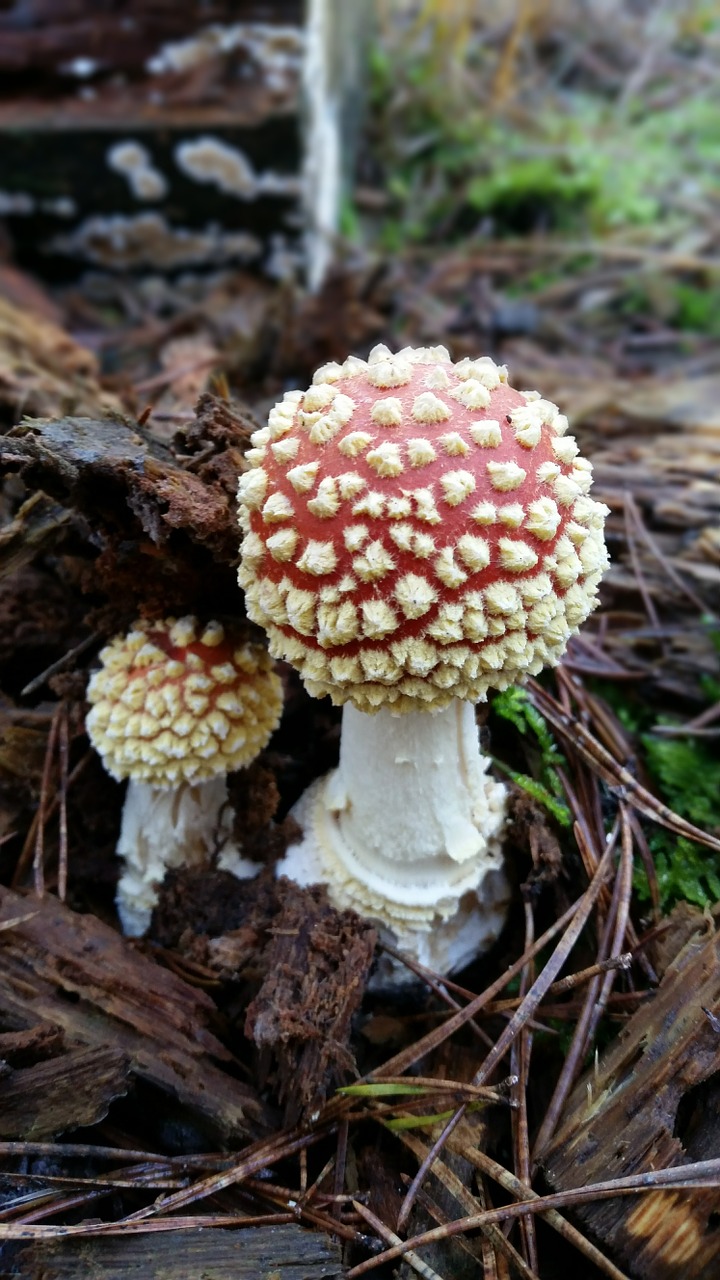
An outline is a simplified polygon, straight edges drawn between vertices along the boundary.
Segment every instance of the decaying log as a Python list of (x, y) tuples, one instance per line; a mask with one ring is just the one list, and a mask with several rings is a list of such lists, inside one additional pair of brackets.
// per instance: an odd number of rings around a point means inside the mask
[(3, 175), (0, 212), (6, 216), (21, 259), (68, 271), (73, 259), (113, 268), (169, 269), (243, 261), (264, 262), (271, 271), (274, 243), (297, 240), (300, 163), (299, 93), (303, 45), (301, 0), (276, 0), (272, 5), (218, 0), (210, 6), (197, 0), (182, 4), (134, 0), (92, 13), (62, 0), (47, 6), (35, 0), (10, 0), (0, 13), (0, 169)]
[[(241, 537), (237, 523), (237, 477), (245, 469), (244, 454), (257, 424), (245, 408), (206, 394), (198, 402), (195, 419), (178, 432), (172, 444), (164, 443), (144, 428), (121, 417), (27, 420), (0, 439), (0, 465), (19, 472), (32, 495), (39, 489), (73, 512), (80, 540), (87, 536), (84, 519), (94, 535), (88, 550), (92, 565), (87, 585), (94, 591), (99, 588), (128, 615), (112, 621), (115, 628), (130, 622), (141, 606), (163, 613), (200, 611), (227, 615), (232, 600), (242, 612), (235, 574)], [(29, 534), (30, 498), (25, 517), (18, 517), (14, 534), (16, 561)], [(53, 537), (51, 528), (37, 537)]]
[(148, 1235), (128, 1234), (84, 1240), (65, 1239), (37, 1242), (18, 1250), (15, 1261), (1, 1274), (9, 1280), (73, 1280), (82, 1275), (96, 1280), (200, 1280), (289, 1280), (339, 1280), (344, 1273), (337, 1244), (322, 1234), (289, 1224), (232, 1231), (224, 1229), (186, 1230)]
[[(565, 1190), (623, 1176), (720, 1157), (720, 1030), (716, 1015), (720, 1007), (720, 905), (710, 917), (684, 909), (679, 923), (690, 923), (677, 954), (668, 966), (653, 1002), (641, 1006), (594, 1069), (580, 1081), (568, 1103), (564, 1121), (549, 1150), (541, 1155), (550, 1182), (556, 1190)], [(717, 1223), (720, 1212), (720, 1188), (687, 1191), (657, 1191), (582, 1204), (576, 1212), (596, 1237), (644, 1280), (717, 1280), (720, 1258)]]
[(345, 5), (296, 0), (217, 0), (213, 3), (124, 0), (123, 6), (89, 13), (66, 0), (7, 0), (0, 11), (0, 217), (5, 214), (21, 260), (67, 274), (87, 261), (110, 270), (169, 270), (248, 263), (276, 279), (296, 272), (303, 256), (299, 236), (304, 223), (307, 276), (313, 286), (320, 283), (330, 260), (339, 220), (344, 171), (355, 137), (371, 5), (364, 0)]
[[(96, 917), (74, 913), (53, 897), (35, 898), (0, 888), (0, 923), (16, 922), (0, 931), (0, 1011), (17, 1025), (17, 1020), (45, 1022), (62, 1028), (69, 1048), (111, 1049), (128, 1060), (131, 1076), (149, 1082), (193, 1111), (216, 1140), (227, 1141), (248, 1133), (249, 1124), (260, 1120), (263, 1110), (254, 1092), (216, 1065), (232, 1057), (207, 1027), (215, 1008), (210, 998), (149, 959)], [(3, 1092), (13, 1081), (0, 1081), (0, 1110), (3, 1106)]]
[(18, 1027), (0, 1032), (0, 1058), (2, 1074), (5, 1075), (10, 1067), (24, 1067), (53, 1056), (62, 1051), (64, 1044), (64, 1037), (61, 1029), (50, 1024), (35, 1023), (31, 1026)]

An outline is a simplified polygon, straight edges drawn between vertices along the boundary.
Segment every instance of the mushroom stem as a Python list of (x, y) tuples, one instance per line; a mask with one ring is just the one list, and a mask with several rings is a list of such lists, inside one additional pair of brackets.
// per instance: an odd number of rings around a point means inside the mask
[(116, 903), (123, 930), (127, 936), (137, 937), (146, 934), (159, 894), (159, 889), (168, 868), (208, 866), (217, 855), (217, 865), (242, 879), (254, 876), (259, 869), (257, 865), (243, 858), (232, 840), (233, 815), (229, 805), (226, 780), (223, 775), (193, 783), (182, 781), (169, 790), (131, 779), (126, 794), (117, 853), (125, 863), (118, 885)]
[(384, 708), (372, 715), (357, 711), (350, 703), (344, 709), (339, 768), (313, 785), (297, 804), (294, 815), (305, 829), (302, 843), (291, 848), (278, 870), (302, 884), (324, 881), (336, 906), (350, 907), (376, 919), (404, 950), (431, 967), (446, 972), (461, 965), (491, 943), (503, 924), (508, 893), (499, 840), (504, 817), (505, 788), (487, 775), (489, 760), (481, 755), (473, 705), (457, 700), (435, 714), (422, 711), (396, 715)]

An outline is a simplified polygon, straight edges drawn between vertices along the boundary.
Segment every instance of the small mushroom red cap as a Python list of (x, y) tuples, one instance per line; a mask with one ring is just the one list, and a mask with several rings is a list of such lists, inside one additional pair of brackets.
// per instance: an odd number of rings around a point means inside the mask
[(378, 345), (365, 362), (356, 357), (320, 368), (307, 392), (290, 392), (271, 412), (267, 426), (253, 435), (249, 470), (240, 478), (240, 516), (244, 534), (239, 580), (245, 591), (249, 616), (268, 631), (271, 653), (296, 665), (310, 692), (369, 712), (386, 705), (400, 712), (445, 706), (455, 697), (474, 701), (559, 661), (570, 637), (596, 605), (598, 583), (608, 561), (602, 531), (607, 508), (589, 498), (591, 467), (567, 433), (567, 419), (548, 400), (509, 387), (505, 369), (487, 358), (452, 362), (444, 347), (391, 351)]
[(282, 687), (266, 651), (260, 645), (234, 642), (218, 621), (199, 628), (194, 617), (137, 622), (129, 634), (115, 637), (101, 652), (101, 667), (90, 680), (87, 695), (92, 707), (86, 722), (89, 736), (109, 772), (117, 779), (130, 778), (165, 790), (184, 782), (200, 782), (225, 774), (249, 763), (266, 745), (278, 723), (282, 706)]

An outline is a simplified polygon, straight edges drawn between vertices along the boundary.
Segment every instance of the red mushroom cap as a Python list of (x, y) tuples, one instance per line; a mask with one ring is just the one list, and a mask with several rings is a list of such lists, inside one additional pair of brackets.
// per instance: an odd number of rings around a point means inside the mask
[(265, 649), (256, 644), (240, 643), (216, 621), (200, 627), (194, 617), (156, 621), (139, 620), (127, 636), (117, 636), (100, 652), (101, 666), (89, 682), (87, 695), (92, 707), (86, 721), (89, 737), (111, 775), (119, 780), (127, 777), (164, 789), (173, 788), (183, 781), (198, 783), (247, 765), (267, 744), (280, 719), (283, 689)]
[(355, 358), (319, 369), (308, 392), (292, 392), (271, 412), (268, 427), (254, 434), (249, 471), (240, 479), (241, 519), (245, 532), (240, 575), (250, 617), (269, 631), (271, 652), (297, 666), (310, 692), (372, 711), (385, 704), (402, 711), (443, 706), (454, 698), (483, 699), (489, 687), (502, 688), (559, 660), (570, 636), (596, 605), (597, 584), (608, 560), (601, 531), (607, 508), (588, 499), (592, 470), (566, 432), (568, 422), (551, 403), (507, 386), (505, 370), (486, 358), (452, 363), (445, 348), (407, 349), (395, 355), (377, 346), (366, 362)]

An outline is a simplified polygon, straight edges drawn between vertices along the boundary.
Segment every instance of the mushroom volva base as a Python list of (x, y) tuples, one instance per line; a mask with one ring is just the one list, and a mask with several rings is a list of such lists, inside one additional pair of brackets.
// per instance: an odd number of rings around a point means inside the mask
[(183, 866), (195, 867), (210, 866), (217, 853), (217, 866), (243, 879), (254, 877), (260, 868), (242, 856), (232, 839), (233, 816), (229, 803), (225, 776), (193, 783), (183, 781), (174, 789), (161, 788), (133, 780), (129, 781), (117, 853), (125, 862), (118, 885), (116, 903), (124, 934), (133, 937), (143, 936), (149, 927), (152, 913), (158, 899), (159, 888), (169, 868)]
[(107, 769), (118, 780), (129, 779), (117, 852), (126, 862), (118, 887), (117, 906), (125, 934), (140, 937), (148, 927), (164, 874), (169, 867), (210, 865), (217, 855), (217, 865), (245, 879), (259, 869), (244, 861), (232, 841), (232, 823), (225, 781), (228, 773), (249, 764), (265, 746), (280, 719), (283, 689), (266, 651), (260, 645), (243, 642), (214, 620), (202, 626), (194, 616), (157, 620), (139, 619), (128, 634), (115, 636), (100, 654), (101, 665), (91, 678), (87, 691), (91, 709), (86, 722), (90, 738)]
[[(302, 885), (324, 882), (335, 907), (351, 908), (377, 922), (382, 936), (416, 961), (442, 974), (456, 970), (493, 945), (503, 925), (510, 891), (504, 871), (500, 839), (505, 813), (505, 788), (487, 775), (488, 759), (481, 757), (473, 705), (457, 700), (440, 711), (396, 715), (384, 708), (371, 716), (345, 706), (339, 768), (317, 782), (305, 793), (292, 812), (305, 833), (301, 843), (291, 846), (277, 870)], [(402, 976), (394, 965), (388, 977), (394, 985)]]

